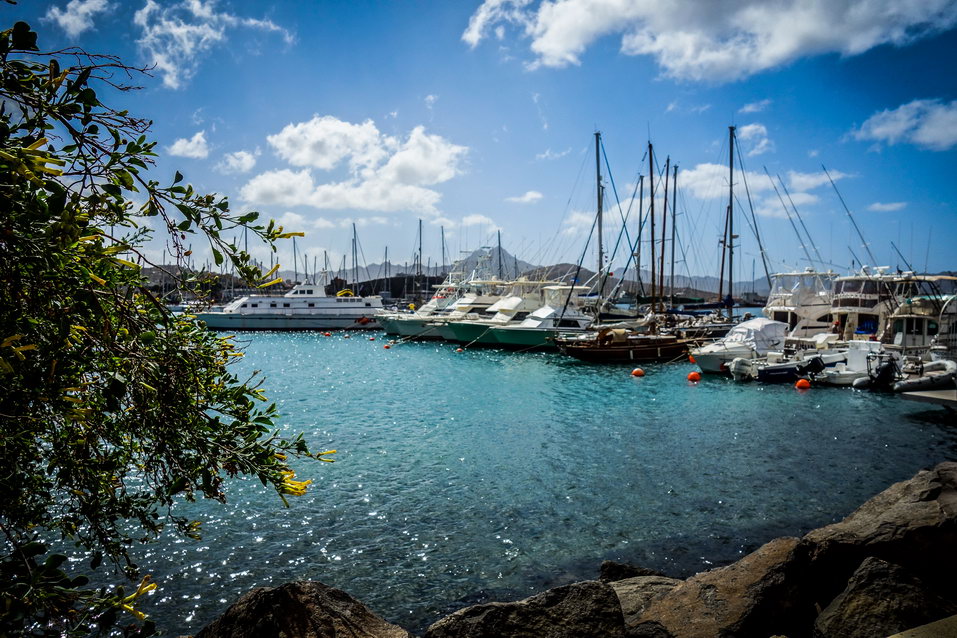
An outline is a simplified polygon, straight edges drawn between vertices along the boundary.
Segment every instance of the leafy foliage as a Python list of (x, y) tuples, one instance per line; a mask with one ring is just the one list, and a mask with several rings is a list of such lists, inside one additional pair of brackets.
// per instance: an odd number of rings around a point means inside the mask
[(150, 623), (138, 626), (134, 600), (151, 588), (145, 581), (128, 597), (123, 590), (85, 590), (86, 578), (66, 574), (62, 555), (49, 554), (48, 543), (72, 542), (94, 553), (89, 568), (95, 571), (104, 559), (137, 578), (127, 551), (136, 542), (155, 538), (167, 525), (188, 536), (197, 535), (197, 525), (175, 514), (176, 499), (201, 497), (224, 500), (223, 479), (240, 474), (253, 475), (282, 494), (301, 494), (309, 482), (296, 481), (286, 458), (311, 455), (302, 436), (286, 440), (275, 433), (276, 407), (266, 402), (258, 378), (240, 379), (227, 366), (239, 353), (231, 338), (210, 333), (190, 315), (173, 315), (146, 288), (140, 265), (153, 265), (144, 250), (153, 224), (165, 229), (171, 253), (182, 261), (187, 237), (205, 238), (218, 264), (228, 259), (249, 282), (264, 279), (247, 254), (222, 238), (242, 227), (269, 244), (289, 235), (273, 224), (255, 225), (258, 214), (233, 215), (225, 198), (195, 193), (178, 172), (168, 186), (147, 178), (156, 148), (145, 136), (149, 123), (104, 105), (99, 94), (132, 89), (123, 83), (138, 72), (112, 57), (91, 55), (76, 49), (49, 53), (37, 50), (37, 35), (22, 21), (0, 35), (0, 391), (0, 528), (4, 540), (0, 571), (0, 635), (83, 635), (132, 621), (126, 633), (150, 632)]

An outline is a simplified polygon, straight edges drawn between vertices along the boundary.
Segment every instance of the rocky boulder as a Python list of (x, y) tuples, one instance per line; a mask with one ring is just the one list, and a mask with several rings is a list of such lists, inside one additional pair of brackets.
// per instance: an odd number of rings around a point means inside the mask
[(606, 560), (601, 563), (599, 580), (606, 582), (612, 582), (642, 576), (656, 576), (663, 577), (664, 574), (655, 570), (609, 560)]
[(836, 597), (815, 621), (815, 635), (819, 638), (871, 638), (875, 636), (887, 636), (900, 631), (916, 627), (957, 613), (957, 604), (943, 598), (929, 588), (920, 579), (901, 567), (876, 558), (867, 558), (853, 575), (844, 591)]
[(361, 603), (344, 592), (313, 581), (297, 581), (274, 588), (257, 588), (244, 595), (221, 616), (197, 634), (197, 638), (412, 638), (411, 634), (377, 616)]
[(622, 609), (615, 591), (610, 585), (597, 581), (585, 581), (552, 589), (518, 602), (481, 604), (462, 609), (438, 621), (428, 628), (425, 638), (624, 638), (625, 633)]
[(797, 538), (780, 538), (768, 543), (734, 564), (698, 574), (679, 584), (661, 597), (651, 602), (629, 630), (632, 636), (673, 636), (683, 638), (713, 638), (721, 636), (770, 636), (776, 634), (787, 634), (795, 626), (810, 626), (816, 613), (802, 592), (805, 584), (803, 574), (807, 566), (807, 557)]
[(957, 582), (953, 578), (957, 565), (957, 553), (952, 548), (957, 547), (957, 463), (948, 462), (920, 472), (911, 479), (894, 484), (868, 501), (842, 521), (810, 532), (801, 541), (811, 560), (813, 581), (816, 587), (816, 603), (824, 608), (844, 589), (852, 575), (866, 558), (875, 557), (905, 568), (926, 583), (952, 599), (957, 599)]
[(638, 620), (646, 608), (654, 601), (664, 596), (682, 582), (681, 580), (655, 575), (645, 575), (613, 581), (611, 585), (619, 599), (625, 623), (626, 633), (630, 631), (638, 624)]

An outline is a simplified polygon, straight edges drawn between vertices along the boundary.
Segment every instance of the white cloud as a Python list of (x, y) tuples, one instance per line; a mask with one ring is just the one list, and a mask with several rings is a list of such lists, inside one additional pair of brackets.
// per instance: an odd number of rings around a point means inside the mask
[(256, 154), (241, 150), (233, 153), (229, 153), (224, 155), (220, 163), (215, 167), (218, 172), (225, 174), (245, 173), (251, 171), (254, 167), (256, 163)]
[(571, 211), (566, 217), (564, 221), (564, 227), (561, 231), (563, 235), (570, 236), (578, 236), (587, 233), (591, 228), (594, 223), (595, 217), (595, 212)]
[(885, 110), (873, 115), (858, 129), (851, 132), (855, 139), (880, 142), (892, 145), (902, 142), (908, 142), (927, 149), (938, 151), (945, 151), (957, 146), (957, 100), (946, 103), (939, 99), (916, 100), (892, 110)]
[(571, 148), (565, 150), (560, 152), (553, 152), (550, 148), (545, 151), (536, 155), (536, 160), (552, 160), (559, 159), (566, 156), (570, 154)]
[(51, 5), (43, 19), (54, 22), (71, 37), (76, 37), (82, 33), (94, 27), (93, 18), (96, 14), (104, 12), (110, 8), (108, 0), (71, 0), (64, 9)]
[[(791, 191), (805, 191), (812, 190), (822, 185), (830, 183), (826, 172), (810, 173), (802, 173), (794, 171), (788, 171), (788, 176), (789, 186)], [(836, 170), (830, 170), (830, 177), (836, 182), (843, 178), (850, 177), (850, 175)]]
[(738, 129), (736, 134), (738, 139), (744, 142), (749, 149), (747, 155), (750, 156), (756, 156), (774, 150), (774, 145), (767, 135), (767, 130), (765, 126), (761, 124), (751, 124), (736, 128)]
[(278, 156), (294, 166), (312, 167), (324, 170), (332, 170), (348, 157), (350, 170), (355, 172), (375, 166), (396, 147), (396, 140), (382, 136), (372, 120), (367, 120), (361, 124), (348, 123), (331, 116), (316, 116), (309, 121), (285, 126), (279, 133), (267, 137), (267, 141), (275, 150)]
[(170, 155), (195, 159), (205, 159), (209, 153), (204, 131), (199, 131), (191, 139), (180, 138), (175, 141), (171, 146), (167, 147), (167, 151)]
[(471, 214), (473, 215), (468, 215), (462, 218), (461, 222), (461, 226), (465, 227), (476, 226), (488, 226), (487, 231), (490, 232), (500, 229), (491, 218), (480, 214)]
[(426, 107), (431, 111), (434, 105), (438, 101), (438, 96), (433, 94), (428, 94), (424, 100)]
[(506, 198), (504, 201), (516, 203), (534, 203), (543, 198), (542, 192), (534, 191), (527, 191), (524, 195)]
[(578, 65), (585, 50), (603, 36), (620, 36), (624, 55), (652, 55), (666, 76), (682, 79), (713, 82), (735, 80), (809, 56), (835, 52), (850, 57), (884, 44), (902, 46), (931, 34), (942, 32), (957, 24), (957, 4), (949, 0), (928, 0), (924, 2), (902, 2), (898, 0), (795, 2), (791, 0), (738, 0), (734, 3), (681, 0), (665, 3), (634, 0), (546, 0), (535, 5), (529, 0), (486, 0), (473, 14), (462, 39), (474, 48), (497, 24), (513, 24), (529, 39), (534, 58), (529, 67)]
[(134, 23), (142, 32), (137, 42), (143, 54), (162, 76), (164, 85), (173, 89), (179, 88), (193, 77), (201, 60), (205, 59), (214, 47), (226, 41), (228, 30), (242, 27), (264, 32), (279, 33), (287, 44), (293, 42), (293, 36), (283, 28), (268, 20), (238, 17), (227, 12), (216, 11), (216, 0), (185, 0), (178, 2), (160, 4), (153, 0), (147, 0), (145, 5), (134, 14)]
[(870, 204), (867, 208), (868, 210), (878, 212), (891, 212), (901, 210), (907, 206), (907, 202), (896, 202), (884, 203), (877, 202)]
[[(698, 164), (698, 165), (691, 169), (680, 171), (678, 179), (679, 190), (683, 192), (690, 192), (695, 198), (704, 199), (727, 198), (729, 170), (727, 165), (708, 163)], [(749, 190), (753, 194), (772, 189), (765, 174), (748, 171), (744, 177), (747, 181)], [(735, 173), (735, 184), (742, 184), (741, 171), (736, 168)]]
[(738, 112), (741, 113), (755, 113), (764, 111), (771, 103), (772, 99), (764, 99), (756, 102), (749, 103), (740, 108)]
[[(462, 35), (462, 39), (473, 48), (483, 39), (487, 30), (496, 23), (507, 22), (527, 24), (528, 16), (524, 10), (526, 6), (530, 4), (531, 0), (485, 0), (472, 16), (466, 30)], [(504, 39), (504, 30), (496, 28), (494, 32), (499, 40)]]
[[(406, 210), (435, 215), (441, 195), (428, 187), (450, 180), (461, 172), (460, 165), (468, 149), (451, 143), (438, 135), (428, 134), (422, 126), (415, 127), (405, 140), (381, 134), (371, 119), (358, 125), (327, 116), (314, 116), (310, 121), (289, 125), (266, 139), (279, 156), (293, 166), (306, 168), (297, 172), (286, 169), (267, 172), (253, 178), (241, 189), (241, 196), (250, 203), (310, 206), (321, 209), (351, 209), (388, 212)], [(348, 169), (347, 179), (315, 184), (310, 168), (328, 171), (342, 167)]]

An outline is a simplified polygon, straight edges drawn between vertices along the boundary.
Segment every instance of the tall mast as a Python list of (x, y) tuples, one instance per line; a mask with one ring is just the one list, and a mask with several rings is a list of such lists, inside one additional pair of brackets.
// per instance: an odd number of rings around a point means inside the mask
[[(644, 176), (639, 175), (639, 204), (638, 227), (635, 256), (636, 264), (636, 281), (638, 284), (638, 293), (643, 294), (643, 289), (640, 269), (641, 267), (641, 235), (643, 224), (643, 202)], [(636, 308), (638, 304), (636, 300)]]
[(500, 229), (497, 233), (497, 244), (498, 266), (498, 277), (501, 281), (504, 279), (503, 274), (502, 255), (501, 238)]
[(441, 234), (441, 243), (442, 259), (440, 268), (444, 269), (446, 262), (446, 248), (444, 232), (444, 226), (440, 226)]
[(654, 176), (653, 146), (649, 140), (648, 148), (649, 166), (650, 186), (649, 190), (650, 196), (649, 212), (650, 218), (650, 240), (651, 257), (650, 261), (651, 267), (651, 312), (655, 313), (657, 301), (655, 258), (655, 234), (654, 187), (655, 183)]
[(420, 218), (418, 221), (418, 248), (417, 259), (416, 276), (419, 277), (422, 275), (422, 222)]
[(727, 242), (726, 247), (728, 251), (728, 298), (732, 301), (729, 305), (733, 304), (733, 246), (734, 242), (733, 221), (733, 217), (734, 153), (735, 126), (729, 126), (729, 200), (727, 213), (728, 219), (727, 225), (728, 229)]
[(353, 283), (356, 288), (358, 286), (359, 278), (358, 274), (357, 243), (357, 235), (355, 222), (352, 225), (353, 230), (352, 247), (353, 273), (354, 279)]
[(296, 238), (297, 237), (293, 236), (293, 250), (294, 256), (293, 260), (294, 266), (294, 271), (293, 284), (297, 283), (298, 279), (298, 256), (296, 244)]
[(674, 164), (673, 169), (672, 192), (672, 211), (671, 254), (670, 259), (671, 263), (670, 286), (670, 307), (674, 307), (675, 274), (674, 270), (675, 258), (676, 228), (676, 208), (677, 180), (678, 166)]
[(666, 157), (665, 176), (665, 181), (663, 199), (662, 226), (661, 237), (661, 248), (659, 274), (659, 288), (662, 299), (662, 307), (664, 303), (665, 258), (666, 238), (667, 228), (668, 202), (670, 163), (670, 156)]
[(603, 209), (603, 194), (600, 164), (600, 132), (595, 131), (596, 169), (597, 207), (597, 235), (598, 257), (598, 267), (597, 272), (600, 281), (602, 276), (604, 263), (603, 236), (603, 221), (602, 217)]

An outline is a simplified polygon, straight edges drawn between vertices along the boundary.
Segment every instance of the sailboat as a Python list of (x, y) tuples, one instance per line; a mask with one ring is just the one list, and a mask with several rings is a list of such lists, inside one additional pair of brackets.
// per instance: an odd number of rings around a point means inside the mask
[[(693, 340), (681, 338), (674, 334), (659, 333), (660, 313), (664, 311), (664, 300), (663, 269), (664, 265), (665, 221), (662, 225), (661, 249), (662, 253), (661, 265), (660, 300), (656, 284), (654, 188), (654, 180), (652, 179), (650, 212), (652, 301), (649, 313), (637, 329), (607, 326), (601, 327), (595, 332), (570, 336), (562, 335), (555, 339), (556, 344), (563, 353), (584, 361), (600, 363), (609, 362), (646, 362), (674, 360), (684, 355)], [(597, 226), (600, 230), (603, 202), (603, 189), (600, 165), (600, 133), (596, 131)], [(654, 175), (654, 158), (652, 145), (649, 141), (648, 149), (649, 161), (649, 175)], [(600, 232), (599, 231), (599, 277), (604, 269)], [(664, 198), (666, 208), (662, 219), (667, 220), (667, 191)]]

